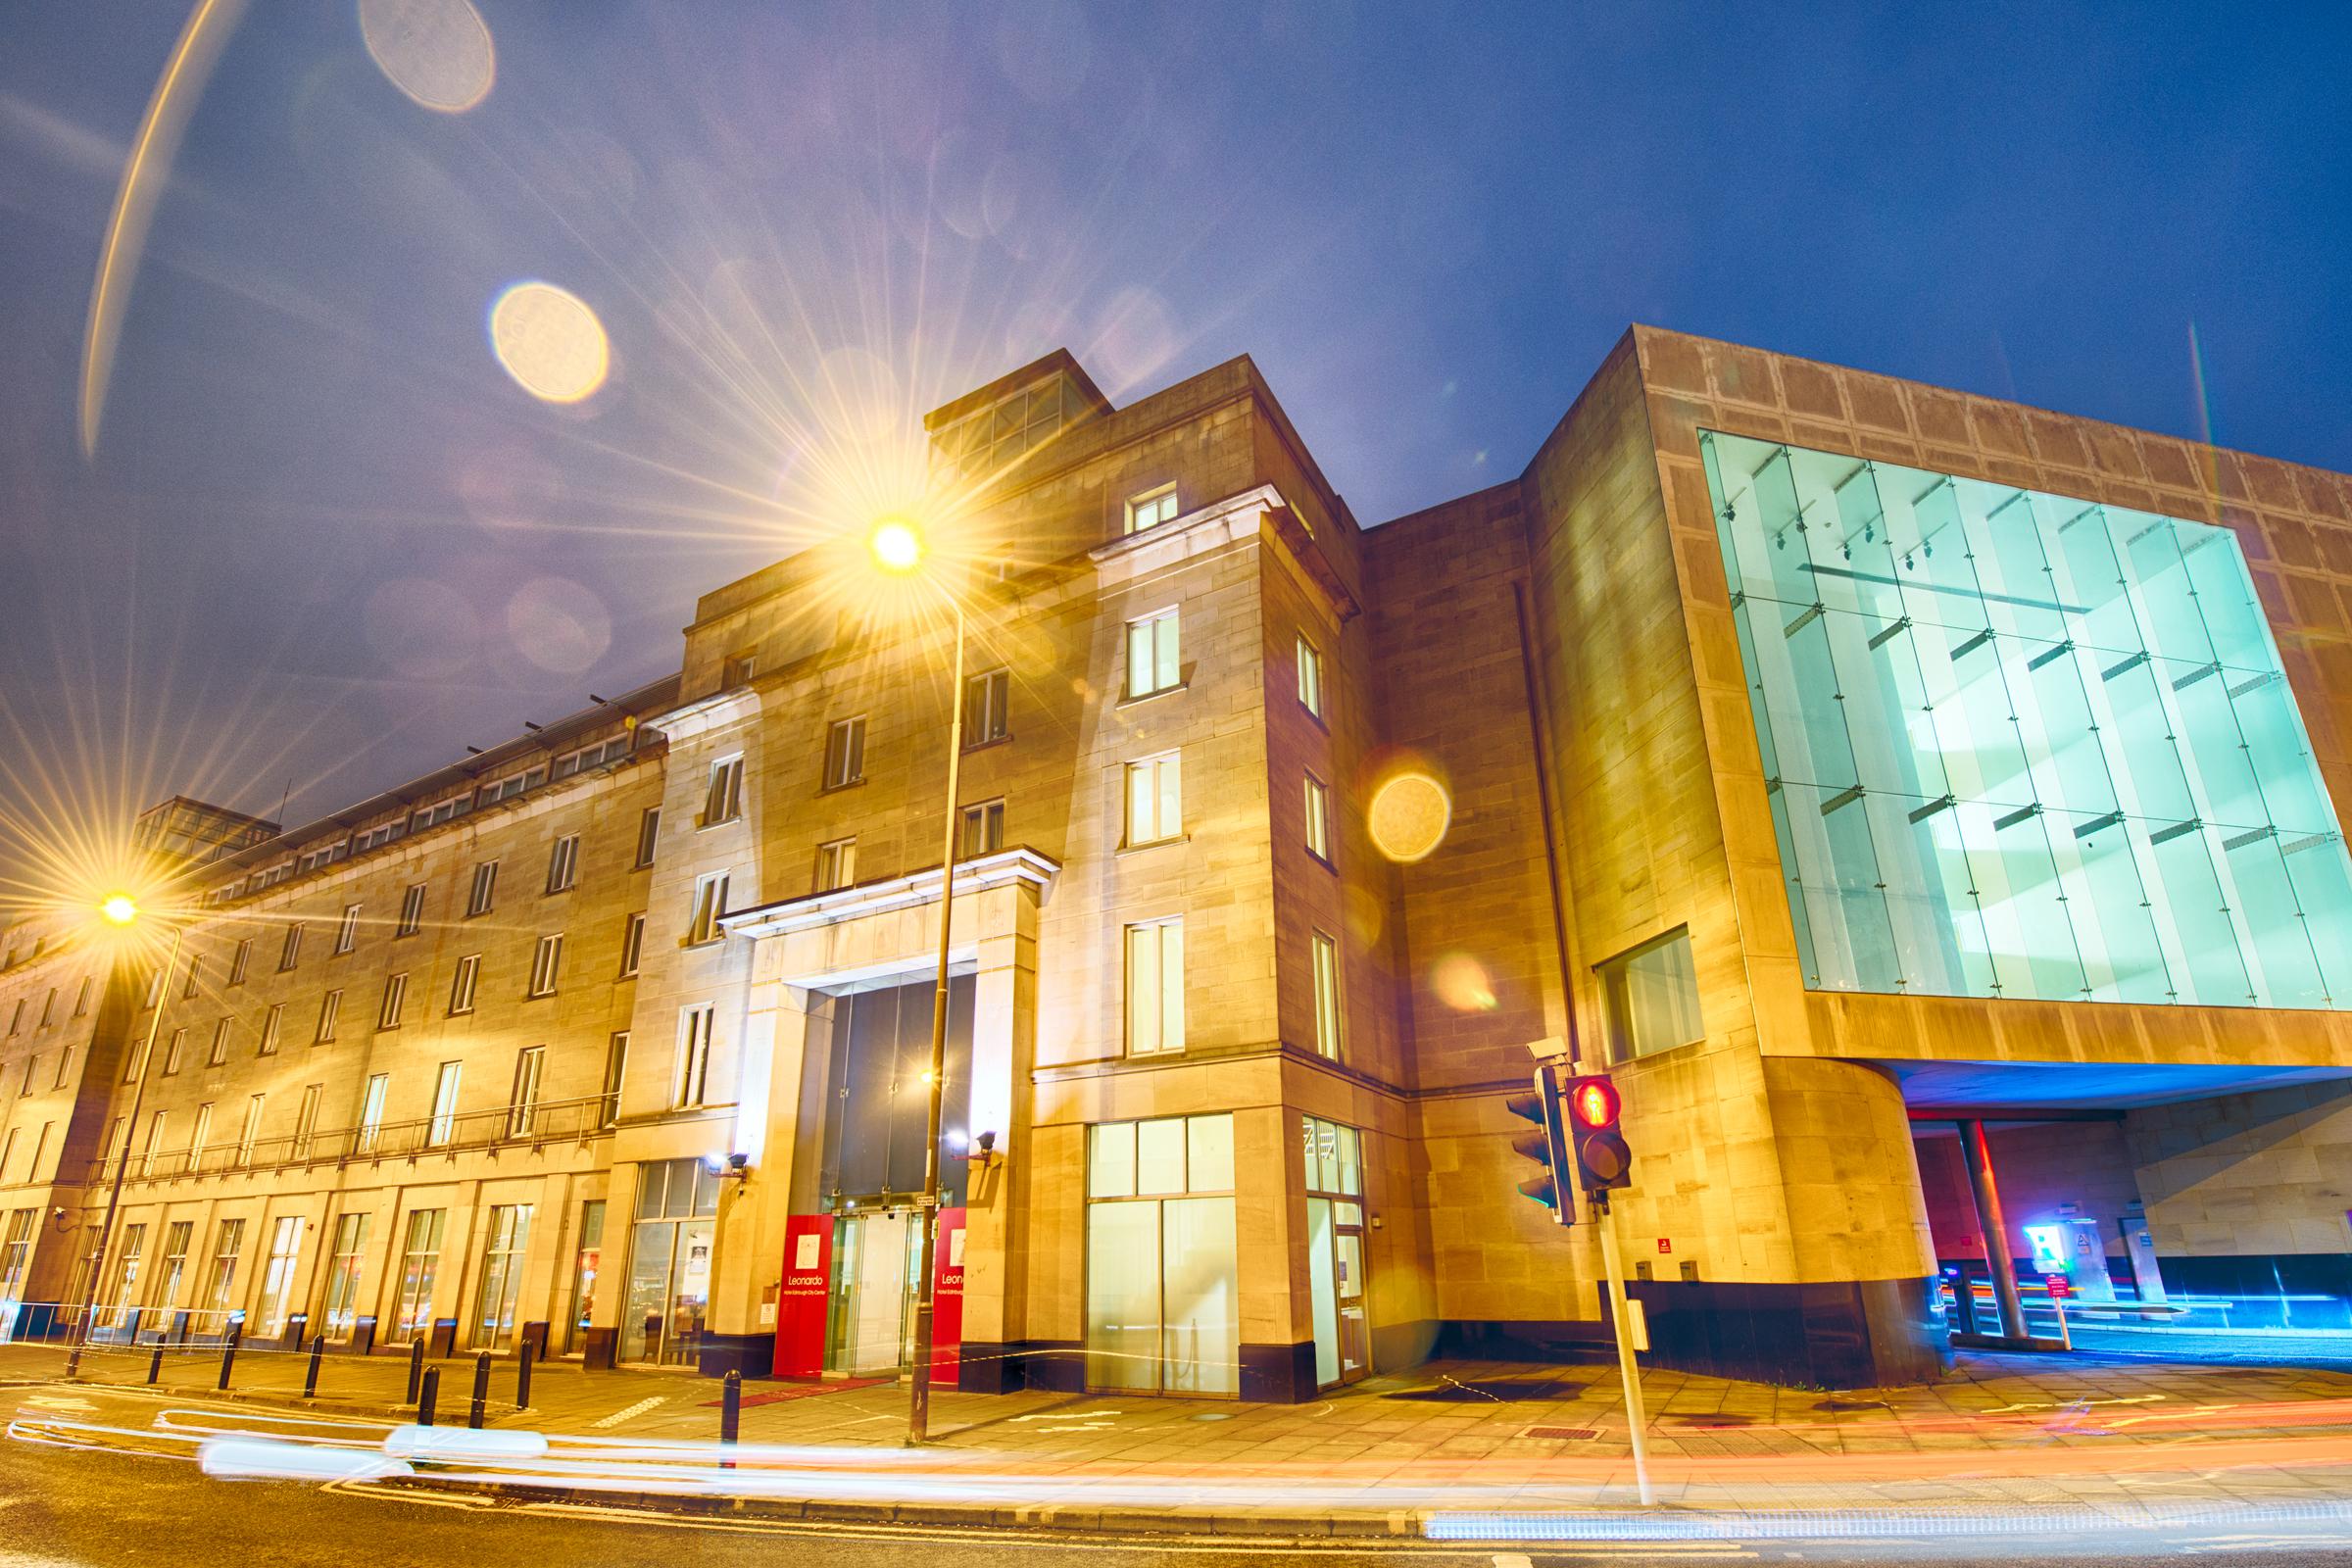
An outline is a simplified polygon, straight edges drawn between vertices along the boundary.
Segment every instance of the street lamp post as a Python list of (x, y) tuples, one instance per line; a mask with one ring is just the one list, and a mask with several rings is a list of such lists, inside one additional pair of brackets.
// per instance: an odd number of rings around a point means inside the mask
[[(124, 1126), (123, 1140), (110, 1187), (109, 1199), (83, 1298), (81, 1319), (67, 1365), (67, 1377), (75, 1376), (92, 1330), (106, 1256), (119, 1209), (130, 1151), (136, 1132), (160, 1020), (181, 948), (185, 928), (175, 925), (142, 1051), (131, 1105)], [(100, 908), (104, 918), (117, 926), (130, 927), (140, 916), (138, 906), (125, 895), (118, 894), (107, 899)]]
[[(941, 1185), (940, 1152), (945, 1094), (953, 886), (959, 824), (957, 805), (961, 745), (966, 623), (961, 604), (949, 595), (955, 625), (942, 871), (928, 1092), (924, 1188), (920, 1201), (921, 1236), (906, 1442), (915, 1446), (926, 1442), (935, 1331), (936, 1256)], [(909, 523), (894, 520), (878, 525), (868, 543), (872, 554), (882, 568), (902, 575), (916, 569), (925, 555), (925, 544)]]

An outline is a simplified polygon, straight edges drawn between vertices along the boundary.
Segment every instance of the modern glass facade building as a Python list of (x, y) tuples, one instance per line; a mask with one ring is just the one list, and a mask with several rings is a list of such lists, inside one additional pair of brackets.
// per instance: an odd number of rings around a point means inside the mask
[(2305, 1008), (2352, 1007), (2352, 864), (2238, 542), (2228, 528), (1984, 480), (1707, 430), (1700, 441), (1805, 982), (1815, 989), (1970, 997)]

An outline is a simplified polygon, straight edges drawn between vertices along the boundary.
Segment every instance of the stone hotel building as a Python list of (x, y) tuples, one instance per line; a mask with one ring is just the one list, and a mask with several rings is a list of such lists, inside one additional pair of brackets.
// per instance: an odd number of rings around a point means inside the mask
[[(2352, 875), (2339, 823), (2352, 770), (2352, 482), (2312, 469), (1728, 344), (1633, 328), (1516, 480), (1363, 529), (1246, 359), (1116, 409), (1058, 352), (928, 416), (934, 462), (976, 497), (933, 558), (969, 618), (967, 680), (954, 690), (942, 618), (882, 613), (845, 590), (861, 542), (814, 548), (703, 598), (673, 673), (320, 820), (290, 828), (174, 799), (137, 825), (193, 890), (176, 964), (129, 963), (72, 922), (25, 920), (0, 934), (0, 1322), (14, 1335), (58, 1335), (94, 1289), (100, 1337), (322, 1334), (340, 1349), (508, 1348), (543, 1333), (547, 1354), (804, 1378), (903, 1368), (919, 1270), (940, 1281), (941, 1369), (971, 1391), (1030, 1386), (1289, 1400), (1445, 1351), (1562, 1355), (1602, 1336), (1596, 1238), (1521, 1199), (1510, 1096), (1543, 1041), (1618, 1079), (1635, 1172), (1615, 1213), (1660, 1363), (1836, 1388), (1932, 1378), (1948, 1345), (1938, 1276), (2075, 1273), (2078, 1298), (2341, 1315), (2352, 1293)], [(917, 1257), (950, 705), (961, 706), (942, 1235)], [(122, 1172), (122, 1216), (97, 1256), (109, 1183)]]

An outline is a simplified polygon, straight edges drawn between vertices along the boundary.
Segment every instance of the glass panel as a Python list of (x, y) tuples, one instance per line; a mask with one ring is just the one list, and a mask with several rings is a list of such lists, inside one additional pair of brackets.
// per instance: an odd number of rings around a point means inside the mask
[(1163, 1299), (1164, 1390), (1172, 1393), (1230, 1395), (1238, 1393), (1239, 1349), (1238, 1261), (1234, 1199), (1227, 1197), (1168, 1200), (1164, 1206)]
[(628, 1279), (620, 1326), (620, 1357), (632, 1361), (664, 1359), (662, 1352), (667, 1321), (666, 1310), (672, 1251), (678, 1227), (674, 1222), (653, 1221), (637, 1223), (632, 1241)]
[(1340, 1369), (1338, 1309), (1331, 1201), (1311, 1197), (1307, 1201), (1308, 1236), (1307, 1240), (1316, 1378), (1318, 1386), (1327, 1386), (1339, 1381)]
[[(1705, 431), (1700, 443), (1796, 941), (1809, 987), (1909, 994), (2330, 1007), (2352, 1005), (2352, 862), (2236, 538), (2226, 529), (2040, 492)], [(1683, 977), (1659, 991), (1630, 971), (1608, 991), (1637, 1052), (1648, 1018), (1675, 1010)]]
[(1180, 1117), (1146, 1121), (1137, 1124), (1136, 1191), (1141, 1195), (1185, 1193), (1186, 1120)]
[(1188, 1190), (1197, 1193), (1231, 1192), (1234, 1188), (1233, 1119), (1230, 1113), (1189, 1117), (1185, 1123), (1188, 1146)]
[(1158, 1386), (1160, 1203), (1145, 1201), (1093, 1203), (1088, 1208), (1087, 1299), (1087, 1378), (1090, 1388), (1153, 1392)]
[(1089, 1196), (1095, 1198), (1129, 1197), (1135, 1194), (1136, 1168), (1135, 1124), (1130, 1122), (1096, 1125), (1090, 1129)]

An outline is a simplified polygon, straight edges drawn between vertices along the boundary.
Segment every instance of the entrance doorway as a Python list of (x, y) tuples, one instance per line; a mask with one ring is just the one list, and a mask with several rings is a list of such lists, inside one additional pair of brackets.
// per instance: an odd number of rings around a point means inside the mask
[(837, 1222), (833, 1277), (828, 1307), (825, 1370), (852, 1376), (892, 1376), (908, 1364), (921, 1228), (917, 1211), (902, 1208), (840, 1217)]
[(696, 1364), (706, 1322), (711, 1276), (718, 1182), (697, 1158), (649, 1163), (641, 1168), (635, 1223), (631, 1227), (629, 1267), (620, 1327), (622, 1360), (649, 1364), (686, 1366)]
[(1365, 1250), (1360, 1136), (1356, 1129), (1302, 1115), (1301, 1124), (1307, 1205), (1307, 1246), (1317, 1385), (1326, 1388), (1357, 1381), (1369, 1371), (1368, 1331), (1365, 1298)]

